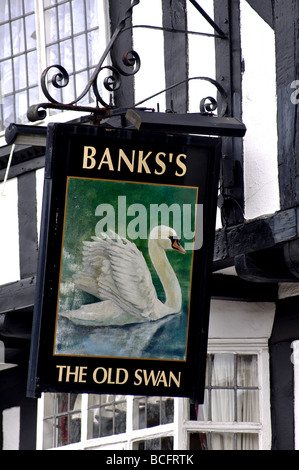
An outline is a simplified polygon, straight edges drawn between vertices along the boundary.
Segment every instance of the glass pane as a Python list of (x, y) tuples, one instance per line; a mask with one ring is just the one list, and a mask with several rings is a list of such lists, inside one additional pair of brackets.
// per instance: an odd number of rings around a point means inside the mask
[(69, 3), (58, 6), (58, 17), (59, 35), (59, 39), (63, 39), (67, 37), (70, 37), (72, 33), (71, 24), (71, 14), (70, 7)]
[(96, 0), (86, 0), (87, 21), (87, 28), (89, 29), (94, 28), (98, 26), (97, 13), (97, 7)]
[(56, 442), (58, 447), (63, 446), (68, 444), (68, 424), (69, 424), (68, 420), (68, 416), (63, 416), (58, 418), (57, 419), (56, 439)]
[(22, 0), (13, 0), (15, 1), (10, 1), (11, 17), (14, 18), (18, 17), (23, 15)]
[(34, 10), (34, 0), (25, 0), (24, 2), (25, 14), (30, 13), (28, 12), (33, 12)]
[(162, 399), (161, 408), (161, 424), (167, 424), (173, 422), (174, 418), (174, 400), (171, 398), (165, 398), (167, 399)]
[(232, 433), (217, 433), (212, 432), (211, 435), (211, 442), (209, 451), (210, 450), (234, 450), (234, 434)]
[(258, 386), (258, 380), (257, 359), (257, 355), (241, 355), (237, 357), (237, 386), (242, 387), (251, 387)]
[(5, 95), (13, 92), (13, 88), (12, 69), (12, 63), (11, 59), (6, 61), (0, 63), (0, 72), (1, 84), (2, 94)]
[(173, 422), (174, 416), (174, 402), (172, 398), (166, 397), (141, 397), (134, 399), (134, 429), (142, 429), (169, 423)]
[(237, 437), (236, 442), (237, 440), (237, 446), (236, 450), (258, 450), (259, 448), (258, 440), (258, 436), (259, 435), (255, 434), (243, 433), (245, 434), (238, 434)]
[(88, 66), (90, 67), (95, 66), (99, 62), (101, 49), (100, 49), (94, 45), (97, 45), (99, 41), (99, 33), (97, 29), (96, 31), (92, 31), (87, 34), (88, 44)]
[(82, 398), (81, 394), (70, 394), (70, 410), (73, 411), (81, 411), (81, 404)]
[(223, 432), (201, 432), (197, 433), (189, 433), (189, 449), (192, 450), (258, 450), (258, 434), (243, 433)]
[(94, 408), (96, 409), (89, 410), (88, 413), (88, 431), (87, 438), (90, 439), (94, 438), (99, 437), (99, 409)]
[(190, 410), (190, 420), (206, 421), (210, 420), (209, 411), (209, 394), (208, 390), (205, 390), (204, 399), (204, 403), (200, 405), (193, 405)]
[(38, 79), (38, 65), (37, 52), (36, 50), (27, 54), (28, 70), (29, 87), (37, 84), (39, 80)]
[(74, 34), (76, 34), (80, 32), (85, 31), (85, 16), (84, 1), (82, 0), (77, 0), (72, 4), (73, 12), (73, 22)]
[(74, 75), (71, 75), (69, 78), (69, 82), (67, 86), (62, 88), (62, 91), (63, 103), (68, 103), (74, 100), (75, 96), (74, 81)]
[(27, 50), (36, 48), (36, 34), (35, 23), (35, 19), (34, 15), (30, 15), (25, 18), (26, 39), (26, 44)]
[(63, 413), (67, 413), (68, 409), (68, 394), (66, 393), (58, 393), (57, 396), (57, 407), (56, 411), (58, 414)]
[[(76, 97), (77, 97), (82, 93), (85, 88), (85, 87), (88, 82), (88, 76), (87, 71), (75, 75), (76, 81)], [(80, 101), (82, 107), (85, 103), (86, 105), (90, 102), (89, 99), (89, 94), (86, 94), (84, 98), (81, 100)]]
[(147, 420), (147, 427), (151, 427), (156, 426), (160, 424), (160, 398), (148, 397), (147, 406), (147, 412), (146, 416)]
[(65, 40), (60, 43), (60, 45), (61, 65), (70, 73), (74, 70), (73, 57), (73, 45), (71, 40)]
[(50, 7), (51, 5), (55, 5), (57, 2), (57, 0), (44, 0), (44, 7), (47, 8), (45, 7)]
[(50, 65), (59, 64), (60, 62), (59, 53), (58, 44), (55, 44), (46, 48), (47, 59), (47, 63), (50, 67)]
[(39, 91), (38, 87), (34, 87), (29, 90), (29, 105), (36, 104), (39, 100)]
[(81, 415), (78, 413), (74, 414), (72, 414), (69, 418), (69, 431), (68, 438), (69, 442), (67, 443), (71, 443), (80, 442), (81, 438)]
[(157, 438), (155, 439), (143, 440), (135, 442), (133, 446), (134, 450), (173, 450), (173, 438), (174, 437), (171, 436), (167, 437)]
[(88, 408), (95, 406), (100, 404), (100, 395), (90, 394), (88, 396)]
[(99, 416), (100, 424), (100, 437), (112, 435), (113, 433), (113, 410), (112, 405), (107, 406), (101, 407)]
[(86, 38), (85, 34), (78, 36), (74, 38), (74, 47), (76, 52), (75, 57), (75, 66), (77, 71), (84, 69), (87, 67), (87, 61), (86, 42)]
[(15, 118), (14, 105), (14, 98), (11, 94), (10, 96), (5, 97), (3, 101), (4, 101), (3, 112), (4, 118), (3, 116), (4, 122), (4, 126), (7, 127), (10, 123), (14, 122)]
[(25, 50), (25, 43), (24, 28), (24, 24), (23, 20), (16, 20), (11, 23), (12, 29), (13, 54), (17, 54)]
[(259, 395), (257, 390), (238, 390), (237, 395), (237, 420), (243, 422), (259, 422)]
[(203, 433), (189, 433), (189, 450), (208, 450), (207, 435), (208, 434), (201, 432)]
[(212, 421), (223, 422), (231, 422), (235, 420), (234, 413), (234, 394), (233, 390), (211, 390), (211, 417)]
[(2, 0), (1, 4), (0, 15), (0, 23), (1, 23), (8, 20), (9, 18), (9, 0)]
[(15, 90), (20, 90), (27, 87), (27, 73), (25, 55), (21, 55), (21, 56), (16, 57), (13, 62), (14, 64), (15, 85)]
[(0, 26), (0, 38), (1, 42), (0, 55), (0, 59), (6, 58), (11, 56), (11, 41), (9, 24), (5, 22), (5, 24)]
[(46, 419), (48, 420), (44, 420), (43, 427), (43, 449), (48, 449), (54, 447), (53, 434), (53, 428), (54, 430), (53, 424), (53, 420), (51, 419)]
[(18, 123), (22, 123), (27, 121), (27, 119), (26, 115), (27, 115), (28, 104), (27, 97), (28, 99), (27, 92), (28, 91), (25, 91), (20, 93), (16, 93), (15, 97), (16, 111), (16, 122)]
[(234, 354), (214, 354), (211, 359), (212, 359), (211, 363), (212, 371), (211, 385), (214, 386), (226, 387), (234, 385)]
[(44, 396), (44, 415), (45, 417), (49, 416), (53, 416), (54, 412), (55, 394), (53, 393), (45, 393)]
[(57, 40), (58, 40), (57, 21), (56, 12), (56, 8), (51, 8), (53, 9), (46, 10), (45, 13), (45, 27), (46, 43), (48, 44)]
[(115, 403), (115, 429), (114, 434), (118, 434), (126, 432), (126, 402)]

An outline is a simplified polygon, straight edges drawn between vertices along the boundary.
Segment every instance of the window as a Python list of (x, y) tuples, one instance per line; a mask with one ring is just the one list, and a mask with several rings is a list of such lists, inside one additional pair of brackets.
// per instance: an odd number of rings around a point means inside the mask
[(58, 447), (77, 448), (137, 450), (247, 450), (268, 449), (270, 445), (268, 355), (266, 346), (256, 348), (248, 347), (237, 353), (233, 351), (231, 345), (209, 353), (207, 360), (206, 389), (204, 405), (195, 406), (188, 399), (165, 397), (94, 395), (43, 394), (39, 408), (40, 412), (39, 423), (43, 431), (38, 433), (38, 448), (45, 449)]
[(29, 104), (38, 100), (38, 68), (36, 34), (34, 7), (34, 0), (4, 0), (1, 2), (0, 19), (0, 39), (2, 47), (0, 53), (0, 130), (8, 126), (11, 122), (15, 122), (19, 123), (24, 122)]
[(88, 439), (112, 435), (122, 433), (126, 431), (126, 396), (98, 395), (89, 395), (88, 400)]
[[(58, 64), (62, 65), (68, 72), (70, 79), (69, 85), (63, 89), (49, 89), (50, 93), (57, 101), (67, 103), (78, 97), (84, 89), (89, 80), (93, 68), (98, 62), (99, 25), (97, 11), (97, 0), (44, 0), (44, 15), (46, 58), (47, 66)], [(84, 97), (87, 102), (91, 102), (91, 97)], [(83, 105), (84, 101), (79, 102)]]
[(240, 432), (235, 433), (233, 428), (242, 423), (246, 423), (257, 432), (260, 426), (260, 411), (258, 377), (258, 355), (223, 354), (218, 353), (208, 355), (205, 400), (205, 404), (197, 407), (191, 405), (191, 418), (200, 422), (210, 422), (212, 427), (217, 423), (219, 427), (223, 423), (233, 423), (231, 428), (204, 433), (190, 433), (190, 447), (194, 449), (227, 450), (258, 450), (258, 432), (245, 433), (240, 425)]
[[(69, 74), (69, 85), (59, 90), (50, 83), (48, 89), (52, 97), (60, 102), (69, 103), (78, 97), (83, 91), (106, 45), (106, 26), (105, 3), (99, 0), (2, 0), (0, 15), (0, 39), (2, 45), (0, 55), (0, 131), (4, 130), (11, 122), (28, 124), (27, 111), (30, 106), (43, 100), (47, 101), (40, 91), (40, 75), (46, 67), (58, 64), (63, 66)], [(94, 97), (86, 95), (80, 104), (90, 103)], [(53, 68), (53, 72), (49, 77), (49, 82), (57, 70)]]

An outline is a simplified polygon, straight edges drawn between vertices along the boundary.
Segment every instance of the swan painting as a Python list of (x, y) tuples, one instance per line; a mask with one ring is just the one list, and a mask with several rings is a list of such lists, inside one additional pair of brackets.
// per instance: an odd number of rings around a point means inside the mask
[(166, 254), (166, 250), (174, 250), (181, 253), (186, 254), (174, 229), (164, 225), (158, 225), (151, 230), (148, 239), (148, 252), (153, 266), (162, 284), (165, 295), (165, 302), (161, 301), (158, 297), (149, 268), (142, 253), (133, 242), (119, 236), (112, 231), (93, 237), (88, 241), (83, 241), (83, 268), (73, 276), (74, 283), (77, 288), (100, 299), (100, 302), (84, 305), (75, 310), (60, 312), (60, 315), (66, 318), (76, 325), (82, 325), (95, 327), (128, 325), (155, 321), (171, 315), (180, 313), (182, 305), (182, 294), (179, 282)]

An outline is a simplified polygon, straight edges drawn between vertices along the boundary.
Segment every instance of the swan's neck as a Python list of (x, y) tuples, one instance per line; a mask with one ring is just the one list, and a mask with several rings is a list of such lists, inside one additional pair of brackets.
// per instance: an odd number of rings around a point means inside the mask
[(165, 292), (166, 300), (165, 305), (174, 310), (174, 312), (179, 312), (181, 308), (182, 299), (181, 290), (179, 283), (172, 267), (169, 262), (164, 249), (159, 246), (156, 241), (150, 239), (148, 244), (149, 248), (149, 254), (154, 267), (159, 277)]

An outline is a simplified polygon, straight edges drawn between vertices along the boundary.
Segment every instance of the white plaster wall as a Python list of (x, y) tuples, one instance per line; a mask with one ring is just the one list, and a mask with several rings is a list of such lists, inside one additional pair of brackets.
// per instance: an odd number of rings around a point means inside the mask
[(2, 414), (3, 422), (2, 426), (3, 440), (3, 450), (19, 450), (19, 445), (20, 423), (20, 407), (15, 407), (4, 410)]
[(274, 32), (270, 27), (249, 5), (245, 0), (241, 0), (241, 32), (242, 54), (245, 61), (245, 71), (243, 75), (242, 89), (243, 97), (243, 121), (248, 129), (244, 139), (245, 216), (247, 220), (277, 211), (280, 207), (278, 181), (277, 152), (277, 136), (276, 93), (275, 83), (276, 79), (275, 62), (275, 43)]
[(36, 171), (36, 190), (37, 210), (37, 227), (38, 239), (40, 235), (40, 230), (42, 211), (43, 192), (44, 182), (44, 170), (43, 168)]
[(212, 299), (210, 311), (209, 334), (209, 339), (219, 339), (223, 338), (232, 339), (268, 339), (271, 334), (275, 312), (275, 303), (262, 302), (258, 303), (254, 302), (225, 301)]
[[(196, 77), (200, 76), (212, 78), (215, 78), (215, 48), (214, 38), (198, 35), (188, 34), (189, 56), (189, 77)], [(199, 80), (189, 81), (189, 112), (199, 112), (200, 99), (210, 96), (217, 98), (217, 91), (214, 86), (205, 81)], [(204, 33), (215, 34), (213, 29), (196, 9), (193, 5), (188, 2), (187, 7), (187, 25), (188, 31), (200, 32)], [(199, 2), (201, 6), (212, 19), (214, 16), (213, 2), (210, 0), (203, 0)]]
[[(141, 59), (141, 67), (139, 71), (135, 76), (135, 103), (136, 103), (164, 89), (165, 85), (164, 60), (163, 31), (144, 28), (135, 28), (133, 31), (133, 48), (139, 55)], [(161, 0), (144, 0), (134, 7), (132, 19), (134, 26), (139, 25), (148, 25), (162, 27), (162, 7)], [(140, 105), (145, 107), (154, 108), (157, 112), (157, 104), (159, 104), (161, 113), (166, 109), (165, 93), (164, 93)]]
[(0, 185), (0, 285), (16, 281), (20, 279), (19, 256), (19, 240), (18, 217), (18, 206), (17, 178), (6, 181), (6, 184), (2, 183)]

